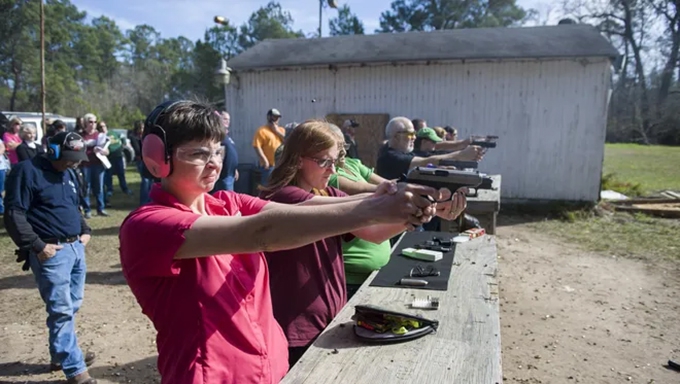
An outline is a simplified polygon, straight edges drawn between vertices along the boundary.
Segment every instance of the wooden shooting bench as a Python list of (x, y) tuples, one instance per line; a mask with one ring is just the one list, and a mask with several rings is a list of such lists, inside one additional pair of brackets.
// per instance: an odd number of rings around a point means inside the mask
[[(281, 382), (287, 384), (347, 384), (413, 383), (444, 384), (459, 383), (482, 384), (502, 384), (501, 350), (497, 276), (497, 250), (495, 237), (486, 235), (465, 243), (457, 244), (447, 291), (440, 291), (420, 289), (370, 286), (378, 271), (373, 273)], [(409, 341), (393, 344), (372, 344), (360, 340), (354, 335), (352, 317), (355, 311), (354, 305), (371, 304), (400, 312), (414, 314), (440, 321), (437, 332)], [(440, 298), (439, 310), (412, 309), (407, 305), (414, 296), (422, 299), (428, 295)], [(401, 241), (412, 233), (402, 235)], [(392, 252), (399, 247), (396, 243)]]
[[(497, 215), (500, 209), (501, 183), (501, 175), (489, 175), (493, 180), (493, 190), (479, 190), (476, 197), (467, 197), (468, 204), (466, 213), (476, 217), (480, 222), (481, 226), (486, 229), (486, 233), (494, 235), (496, 232), (496, 225)], [(458, 225), (456, 221), (446, 221), (442, 220), (442, 231), (458, 233)]]

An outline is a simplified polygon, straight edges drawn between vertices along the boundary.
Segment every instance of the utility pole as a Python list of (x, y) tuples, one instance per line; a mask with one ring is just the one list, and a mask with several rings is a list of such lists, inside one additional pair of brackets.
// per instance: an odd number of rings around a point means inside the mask
[(337, 9), (337, 0), (319, 0), (319, 21), (318, 34), (318, 38), (321, 38), (322, 36), (323, 13), (323, 9), (324, 1), (327, 1), (330, 8), (334, 8)]
[(321, 38), (322, 36), (322, 21), (323, 13), (322, 15), (323, 4), (323, 0), (319, 0), (319, 18), (318, 37)]
[(44, 42), (44, 1), (40, 0), (40, 60), (41, 82), (41, 99), (42, 121), (42, 129), (43, 135), (47, 133), (46, 121), (45, 117), (46, 111), (46, 107), (45, 102), (46, 98), (45, 79), (45, 68), (44, 55), (45, 51)]
[[(227, 110), (228, 88), (230, 81), (230, 76), (231, 70), (228, 66), (227, 59), (231, 58), (231, 50), (226, 58), (222, 56), (220, 59), (220, 65), (214, 74), (217, 83), (223, 86), (224, 96), (224, 109)], [(217, 24), (228, 27), (229, 23), (226, 17), (220, 16), (215, 16), (213, 20)]]

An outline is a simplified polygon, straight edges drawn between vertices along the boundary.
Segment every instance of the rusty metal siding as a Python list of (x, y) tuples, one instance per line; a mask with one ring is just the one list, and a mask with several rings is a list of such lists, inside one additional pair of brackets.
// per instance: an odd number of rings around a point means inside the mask
[(607, 96), (610, 86), (610, 62), (604, 59), (538, 60), (354, 67), (324, 68), (240, 73), (238, 81), (229, 87), (228, 103), (232, 118), (232, 135), (238, 146), (243, 162), (256, 162), (251, 142), (255, 129), (264, 123), (266, 110), (277, 107), (282, 113), (284, 123), (324, 116), (329, 113), (387, 113), (392, 115), (425, 118), (430, 126), (451, 125), (458, 128), (460, 137), (464, 138), (472, 134), (494, 134), (500, 136), (498, 148), (489, 150), (479, 168), (482, 172), (503, 174), (502, 194), (503, 198), (578, 200), (593, 201), (598, 199), (602, 167), (607, 109)]

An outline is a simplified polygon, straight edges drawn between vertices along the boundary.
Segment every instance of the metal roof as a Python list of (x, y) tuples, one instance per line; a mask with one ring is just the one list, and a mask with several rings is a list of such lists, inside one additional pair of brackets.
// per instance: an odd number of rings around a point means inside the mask
[(593, 26), (583, 24), (533, 27), (456, 29), (427, 32), (383, 33), (368, 35), (337, 36), (324, 38), (270, 39), (261, 42), (230, 60), (228, 65), (235, 70), (266, 69), (328, 65), (456, 60), (591, 57), (607, 57), (615, 60), (620, 54)]

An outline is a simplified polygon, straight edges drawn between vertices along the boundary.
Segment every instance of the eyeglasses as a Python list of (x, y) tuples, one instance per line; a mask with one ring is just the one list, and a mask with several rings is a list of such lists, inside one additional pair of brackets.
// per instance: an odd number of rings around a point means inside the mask
[(351, 145), (352, 144), (343, 144), (343, 147), (345, 151), (348, 151), (350, 149)]
[(225, 151), (223, 146), (214, 150), (204, 147), (195, 147), (191, 148), (181, 147), (176, 150), (177, 157), (179, 160), (190, 164), (202, 166), (206, 165), (211, 159), (215, 158), (216, 161), (221, 161), (224, 157)]
[(407, 138), (411, 139), (416, 137), (416, 133), (411, 131), (400, 131), (402, 132), (398, 132), (397, 134), (406, 136)]
[(325, 159), (311, 158), (307, 158), (310, 160), (316, 163), (319, 167), (324, 168), (330, 168), (333, 166), (338, 166), (340, 162), (340, 159)]

